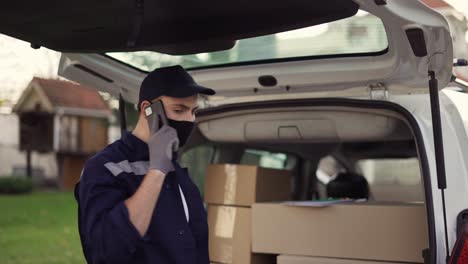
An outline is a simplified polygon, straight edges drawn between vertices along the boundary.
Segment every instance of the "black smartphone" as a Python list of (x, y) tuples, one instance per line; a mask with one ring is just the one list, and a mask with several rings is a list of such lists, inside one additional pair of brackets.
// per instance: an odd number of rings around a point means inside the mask
[(168, 122), (166, 114), (164, 108), (164, 106), (161, 100), (159, 100), (146, 107), (145, 110), (145, 115), (147, 118), (148, 123), (151, 135), (155, 133), (159, 130), (162, 125), (168, 125)]

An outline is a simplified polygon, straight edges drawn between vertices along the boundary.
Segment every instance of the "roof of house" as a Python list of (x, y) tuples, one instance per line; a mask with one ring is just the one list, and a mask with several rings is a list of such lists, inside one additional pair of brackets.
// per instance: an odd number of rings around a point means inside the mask
[(49, 100), (52, 105), (56, 107), (63, 107), (78, 108), (92, 110), (109, 110), (109, 108), (96, 90), (87, 86), (81, 85), (73, 82), (54, 79), (46, 79), (34, 77), (32, 82), (37, 82), (42, 90)]
[(422, 2), (428, 6), (432, 8), (437, 8), (452, 7), (448, 3), (442, 0), (421, 0), (421, 2)]

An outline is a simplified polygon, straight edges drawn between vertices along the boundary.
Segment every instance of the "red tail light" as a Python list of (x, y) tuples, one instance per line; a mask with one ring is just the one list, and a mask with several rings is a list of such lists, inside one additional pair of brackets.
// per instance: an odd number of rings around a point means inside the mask
[(458, 238), (452, 251), (451, 257), (449, 263), (450, 264), (468, 264), (468, 222), (464, 214), (461, 214), (458, 219), (458, 231)]
[(449, 263), (452, 264), (468, 264), (468, 243), (467, 236), (465, 235), (457, 241), (451, 255), (452, 255)]

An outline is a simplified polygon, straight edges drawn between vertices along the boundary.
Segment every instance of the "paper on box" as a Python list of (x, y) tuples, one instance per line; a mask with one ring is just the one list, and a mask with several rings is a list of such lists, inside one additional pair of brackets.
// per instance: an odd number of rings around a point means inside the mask
[(334, 258), (314, 257), (304, 256), (284, 255), (279, 255), (277, 258), (277, 264), (405, 264), (400, 262), (386, 262), (367, 260), (362, 260), (344, 259)]

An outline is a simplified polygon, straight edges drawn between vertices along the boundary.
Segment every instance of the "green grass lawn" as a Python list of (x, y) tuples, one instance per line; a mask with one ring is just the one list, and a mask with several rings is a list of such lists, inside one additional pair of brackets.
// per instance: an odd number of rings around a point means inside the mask
[(77, 225), (77, 205), (72, 193), (63, 192), (36, 192), (26, 195), (0, 195), (0, 264), (24, 264), (28, 263), (41, 264), (46, 264), (86, 263), (82, 254)]

